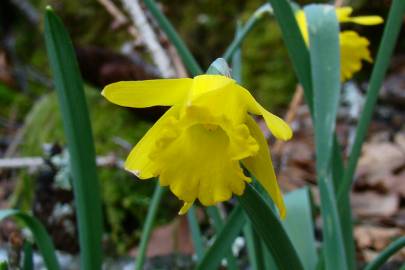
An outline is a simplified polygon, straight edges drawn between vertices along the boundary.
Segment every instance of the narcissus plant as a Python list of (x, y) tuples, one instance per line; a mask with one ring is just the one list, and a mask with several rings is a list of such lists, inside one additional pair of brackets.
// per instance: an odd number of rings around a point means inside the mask
[(106, 86), (102, 93), (109, 101), (122, 106), (138, 108), (156, 106), (172, 106), (169, 110), (158, 120), (132, 150), (125, 163), (125, 168), (141, 179), (159, 178), (160, 186), (167, 186), (184, 204), (179, 213), (184, 215), (197, 198), (205, 207), (231, 199), (232, 194), (243, 195), (246, 183), (252, 180), (244, 174), (242, 165), (254, 175), (269, 194), (277, 206), (282, 217), (285, 215), (285, 205), (276, 178), (266, 140), (257, 124), (250, 114), (263, 116), (268, 128), (275, 137), (282, 140), (288, 140), (293, 135), (290, 127), (281, 119), (263, 108), (252, 96), (250, 92), (228, 77), (217, 75), (202, 75), (192, 78), (118, 82)]

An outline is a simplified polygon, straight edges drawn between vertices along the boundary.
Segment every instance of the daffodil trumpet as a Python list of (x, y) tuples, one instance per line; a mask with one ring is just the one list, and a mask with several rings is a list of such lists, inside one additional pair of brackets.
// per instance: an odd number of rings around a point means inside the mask
[(253, 97), (248, 90), (237, 84), (233, 79), (220, 75), (200, 75), (192, 79), (190, 78), (119, 82), (106, 86), (102, 93), (109, 101), (122, 106), (138, 108), (156, 106), (172, 106), (169, 110), (155, 123), (133, 149), (125, 162), (125, 168), (141, 179), (159, 178), (160, 186), (167, 186), (184, 204), (178, 213), (184, 215), (197, 198), (205, 207), (231, 199), (232, 194), (242, 195), (246, 184), (252, 180), (243, 173), (242, 164), (254, 175), (272, 198), (279, 210), (281, 218), (285, 216), (285, 207), (272, 164), (267, 143), (259, 127), (251, 115), (261, 115), (272, 134), (278, 139), (287, 140), (291, 138), (292, 132), (289, 126), (281, 119), (263, 108)]
[[(341, 81), (345, 81), (351, 79), (355, 73), (361, 70), (363, 60), (372, 63), (372, 58), (368, 47), (369, 43), (368, 39), (359, 35), (357, 32), (349, 30), (339, 32), (341, 73)], [(353, 23), (366, 26), (377, 25), (383, 23), (383, 19), (379, 16), (359, 16), (351, 17), (353, 10), (351, 7), (341, 7), (336, 9), (336, 14), (337, 18), (340, 23)], [(309, 45), (309, 41), (306, 17), (303, 10), (299, 10), (295, 14), (301, 33), (307, 45)]]

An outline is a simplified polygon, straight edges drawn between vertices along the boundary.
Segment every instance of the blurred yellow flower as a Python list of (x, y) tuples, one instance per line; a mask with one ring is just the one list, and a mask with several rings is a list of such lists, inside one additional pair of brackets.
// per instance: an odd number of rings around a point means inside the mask
[(197, 198), (205, 207), (230, 199), (233, 193), (240, 196), (244, 191), (245, 183), (252, 181), (244, 175), (240, 162), (253, 174), (267, 191), (277, 206), (282, 217), (285, 215), (285, 207), (273, 168), (267, 143), (259, 127), (249, 114), (262, 115), (269, 129), (276, 138), (287, 140), (291, 138), (292, 132), (289, 126), (282, 120), (264, 109), (251, 95), (248, 91), (231, 79), (220, 75), (201, 75), (194, 78), (150, 80), (143, 81), (118, 82), (106, 86), (102, 93), (108, 100), (119, 105), (130, 107), (171, 106), (169, 110), (159, 119), (133, 149), (125, 162), (125, 168), (141, 179), (159, 177), (161, 186), (169, 186), (171, 191), (185, 203), (179, 213), (184, 214)]
[[(341, 31), (339, 35), (340, 43), (341, 73), (341, 80), (344, 81), (350, 79), (353, 75), (362, 68), (362, 59), (371, 63), (372, 59), (368, 48), (369, 42), (366, 38), (359, 35), (354, 31)], [(378, 16), (364, 16), (350, 17), (353, 10), (351, 7), (343, 7), (339, 8), (336, 8), (336, 12), (337, 18), (340, 23), (345, 23), (350, 22), (363, 25), (374, 25), (383, 23), (383, 19)], [(295, 14), (298, 24), (304, 39), (307, 44), (309, 43), (307, 24), (304, 11), (299, 9)]]

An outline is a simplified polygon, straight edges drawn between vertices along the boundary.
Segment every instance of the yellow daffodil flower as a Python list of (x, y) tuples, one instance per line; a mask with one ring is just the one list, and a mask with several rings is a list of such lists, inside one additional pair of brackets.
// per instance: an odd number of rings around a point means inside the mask
[[(341, 74), (341, 80), (344, 81), (348, 80), (362, 68), (362, 59), (371, 63), (372, 59), (368, 48), (369, 42), (366, 38), (359, 35), (354, 31), (341, 31), (339, 35), (340, 43)], [(337, 18), (340, 23), (346, 23), (350, 22), (362, 25), (375, 25), (383, 23), (383, 19), (378, 16), (364, 16), (350, 17), (353, 10), (351, 7), (343, 7), (339, 8), (336, 8), (336, 12)], [(296, 12), (295, 16), (304, 39), (307, 44), (309, 43), (307, 24), (304, 11), (300, 10)]]
[(205, 207), (229, 200), (233, 194), (240, 195), (244, 192), (245, 183), (252, 181), (244, 175), (241, 163), (253, 174), (267, 191), (277, 206), (282, 217), (285, 215), (285, 207), (273, 168), (267, 143), (259, 127), (249, 114), (262, 115), (267, 126), (275, 137), (284, 140), (290, 139), (292, 135), (290, 127), (282, 120), (264, 109), (252, 96), (250, 92), (228, 77), (217, 75), (201, 75), (192, 78), (121, 82), (111, 84), (105, 87), (102, 93), (109, 101), (122, 106), (137, 108), (155, 106), (172, 106), (169, 110), (159, 119), (133, 149), (125, 162), (125, 168), (141, 179), (159, 177), (160, 185), (168, 187), (184, 204), (179, 214), (184, 214), (197, 198)]

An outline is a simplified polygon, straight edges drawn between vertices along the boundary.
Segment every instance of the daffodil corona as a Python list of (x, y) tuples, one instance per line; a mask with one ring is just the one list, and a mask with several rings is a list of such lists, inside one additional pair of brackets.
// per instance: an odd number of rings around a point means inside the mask
[[(341, 80), (343, 81), (348, 80), (357, 72), (361, 69), (363, 60), (367, 61), (371, 63), (372, 59), (368, 48), (369, 42), (366, 38), (359, 35), (354, 31), (341, 31), (339, 35), (340, 43), (341, 73)], [(372, 25), (381, 24), (384, 20), (378, 16), (365, 16), (349, 17), (353, 11), (351, 7), (342, 7), (340, 8), (336, 8), (336, 12), (337, 18), (340, 23), (346, 23), (350, 22), (362, 25)], [(306, 43), (309, 44), (309, 40), (306, 20), (304, 10), (298, 10), (295, 15), (301, 32)]]
[(228, 77), (217, 75), (201, 75), (194, 78), (150, 80), (146, 81), (118, 82), (106, 86), (102, 93), (108, 100), (122, 106), (132, 107), (171, 106), (169, 110), (158, 120), (132, 150), (125, 163), (125, 168), (141, 179), (159, 177), (160, 185), (168, 187), (184, 204), (179, 213), (184, 214), (197, 198), (205, 207), (229, 200), (233, 194), (239, 195), (243, 194), (246, 182), (252, 181), (243, 173), (242, 164), (253, 174), (267, 191), (277, 206), (282, 217), (285, 215), (285, 207), (273, 168), (267, 143), (260, 129), (249, 113), (263, 116), (268, 128), (277, 139), (287, 140), (291, 138), (293, 132), (284, 121), (267, 111), (251, 96), (250, 92)]

